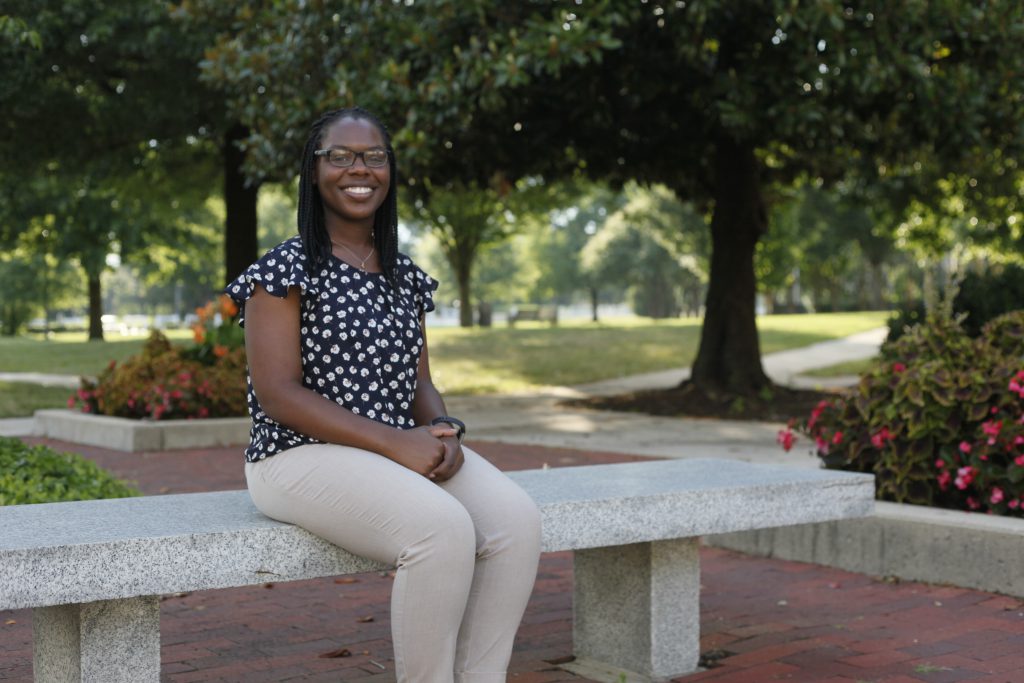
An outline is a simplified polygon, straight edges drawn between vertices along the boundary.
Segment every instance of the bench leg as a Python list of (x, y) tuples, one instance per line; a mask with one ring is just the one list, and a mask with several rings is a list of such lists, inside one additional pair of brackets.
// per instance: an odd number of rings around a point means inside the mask
[(34, 680), (38, 683), (132, 683), (158, 682), (160, 673), (159, 601), (157, 595), (134, 598), (38, 608), (33, 610)]
[[(579, 668), (586, 668), (588, 677), (618, 681), (622, 672), (639, 674), (639, 680), (664, 680), (696, 671), (699, 657), (699, 601), (700, 579), (698, 539), (693, 538), (577, 551), (574, 556), (574, 648)], [(626, 680), (638, 680), (629, 675)]]

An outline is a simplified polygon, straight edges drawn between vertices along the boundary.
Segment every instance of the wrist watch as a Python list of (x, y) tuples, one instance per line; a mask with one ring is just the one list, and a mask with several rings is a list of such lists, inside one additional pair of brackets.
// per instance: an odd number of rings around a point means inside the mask
[(448, 424), (457, 430), (457, 438), (460, 444), (462, 443), (466, 432), (465, 424), (459, 419), (449, 416), (440, 416), (433, 419), (430, 424), (433, 426), (443, 423)]

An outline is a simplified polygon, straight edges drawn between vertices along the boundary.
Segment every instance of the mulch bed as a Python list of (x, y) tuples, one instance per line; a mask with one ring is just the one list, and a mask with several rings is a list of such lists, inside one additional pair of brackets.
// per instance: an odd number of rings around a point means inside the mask
[(569, 406), (628, 412), (638, 412), (656, 416), (716, 418), (721, 419), (784, 422), (794, 419), (804, 419), (821, 399), (835, 396), (841, 390), (820, 390), (798, 389), (776, 386), (753, 395), (741, 395), (706, 391), (687, 381), (680, 386), (666, 389), (635, 391), (616, 395), (567, 400), (562, 403)]

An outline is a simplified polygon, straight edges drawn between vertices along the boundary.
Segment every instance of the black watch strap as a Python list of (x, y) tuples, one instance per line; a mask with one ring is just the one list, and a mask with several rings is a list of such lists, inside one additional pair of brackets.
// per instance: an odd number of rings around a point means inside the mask
[(440, 416), (433, 419), (430, 424), (433, 426), (443, 423), (448, 424), (457, 429), (457, 438), (461, 444), (466, 433), (466, 428), (464, 423), (459, 419), (449, 416)]

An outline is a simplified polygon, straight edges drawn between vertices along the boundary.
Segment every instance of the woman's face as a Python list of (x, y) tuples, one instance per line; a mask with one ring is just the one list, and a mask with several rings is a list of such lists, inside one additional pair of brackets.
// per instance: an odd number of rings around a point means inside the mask
[[(372, 227), (374, 214), (384, 201), (390, 186), (390, 165), (376, 168), (367, 167), (363, 156), (358, 156), (352, 165), (344, 168), (335, 167), (326, 156), (319, 156), (317, 163), (317, 186), (322, 200), (328, 229), (339, 222), (349, 224), (368, 224)], [(384, 150), (386, 145), (380, 130), (370, 120), (355, 118), (343, 118), (336, 121), (327, 128), (320, 145), (321, 149), (344, 148), (358, 153), (373, 149)]]

